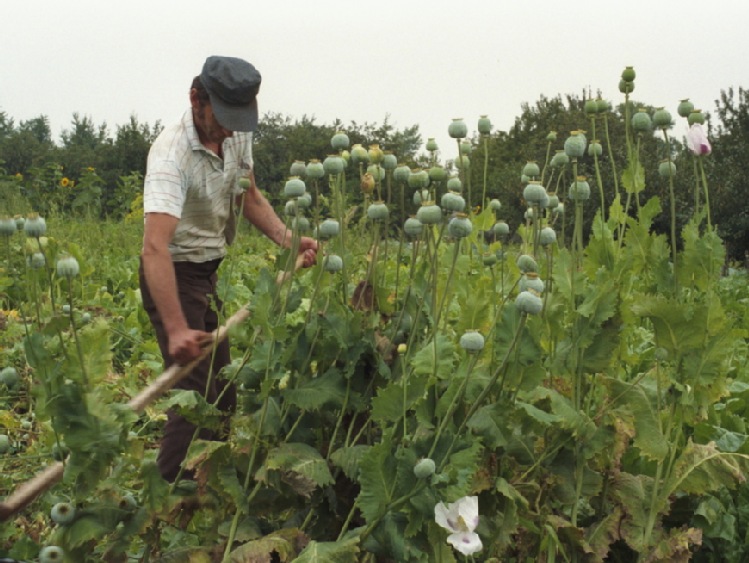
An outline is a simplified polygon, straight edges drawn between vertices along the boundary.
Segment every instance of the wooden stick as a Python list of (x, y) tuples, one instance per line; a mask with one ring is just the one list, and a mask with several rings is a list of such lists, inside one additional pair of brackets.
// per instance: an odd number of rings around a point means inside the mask
[[(250, 313), (247, 308), (243, 307), (228, 319), (224, 325), (215, 330), (212, 334), (211, 344), (204, 347), (198, 357), (187, 365), (172, 365), (167, 369), (156, 379), (127, 403), (130, 408), (137, 413), (141, 413), (151, 404), (183, 378), (194, 368), (197, 363), (212, 353), (213, 348), (212, 344), (220, 343), (225, 339), (230, 329), (242, 323), (248, 318)], [(0, 503), (0, 521), (5, 521), (31, 503), (37, 497), (62, 480), (64, 472), (64, 463), (57, 462), (42, 470), (29, 480), (18, 486), (15, 492)], [(298, 255), (293, 270), (280, 272), (276, 280), (279, 286), (291, 277), (295, 271), (303, 266), (303, 255)]]

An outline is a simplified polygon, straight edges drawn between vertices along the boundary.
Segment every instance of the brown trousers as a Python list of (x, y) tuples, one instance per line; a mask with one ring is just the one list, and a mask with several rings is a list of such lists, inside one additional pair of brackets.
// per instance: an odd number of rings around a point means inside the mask
[[(174, 262), (179, 299), (185, 316), (190, 328), (210, 332), (218, 328), (218, 316), (216, 311), (221, 309), (222, 304), (216, 292), (217, 277), (216, 272), (221, 260), (202, 263)], [(202, 361), (184, 378), (176, 384), (175, 388), (197, 391), (213, 404), (221, 394), (216, 407), (227, 413), (226, 422), (236, 407), (236, 388), (217, 376), (222, 368), (231, 362), (228, 340), (224, 340), (211, 355)], [(157, 463), (162, 476), (169, 481), (175, 481), (197, 427), (174, 412), (169, 410), (163, 432)], [(166, 368), (175, 363), (168, 350), (168, 338), (145, 280), (141, 261), (139, 276), (143, 304), (153, 326)], [(206, 429), (199, 429), (198, 438), (208, 440), (224, 439), (226, 435)], [(183, 471), (182, 478), (193, 478), (189, 471)]]

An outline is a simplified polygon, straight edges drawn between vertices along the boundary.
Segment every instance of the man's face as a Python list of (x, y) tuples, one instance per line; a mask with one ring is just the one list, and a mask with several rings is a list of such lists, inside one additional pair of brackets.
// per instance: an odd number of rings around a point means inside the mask
[(216, 119), (212, 111), (211, 103), (201, 102), (193, 97), (194, 120), (202, 142), (218, 143), (220, 146), (226, 138), (232, 137), (233, 132), (221, 126)]

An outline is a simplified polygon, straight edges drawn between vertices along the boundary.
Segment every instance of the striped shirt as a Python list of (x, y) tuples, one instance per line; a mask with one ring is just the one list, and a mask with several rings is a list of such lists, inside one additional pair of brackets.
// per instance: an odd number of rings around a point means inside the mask
[(179, 219), (169, 250), (175, 262), (204, 262), (224, 257), (226, 250), (227, 236), (231, 237), (230, 213), (233, 209), (233, 199), (242, 192), (237, 180), (252, 168), (252, 133), (236, 132), (223, 142), (223, 160), (200, 142), (193, 120), (192, 111), (188, 110), (179, 123), (162, 131), (150, 149), (144, 186), (144, 213), (164, 213)]

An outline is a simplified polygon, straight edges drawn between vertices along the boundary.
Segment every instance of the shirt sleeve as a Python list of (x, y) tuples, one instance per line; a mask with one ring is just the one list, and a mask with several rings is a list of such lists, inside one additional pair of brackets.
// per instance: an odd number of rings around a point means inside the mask
[(146, 176), (144, 182), (144, 213), (164, 213), (181, 219), (185, 198), (183, 175), (174, 161), (158, 158), (158, 155), (149, 155)]

